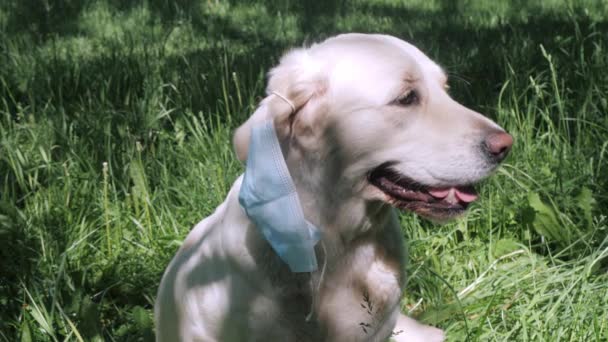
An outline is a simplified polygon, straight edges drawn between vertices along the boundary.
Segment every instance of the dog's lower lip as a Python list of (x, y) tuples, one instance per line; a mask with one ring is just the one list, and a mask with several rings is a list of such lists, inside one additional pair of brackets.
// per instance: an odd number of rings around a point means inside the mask
[(376, 183), (378, 183), (376, 186), (393, 197), (397, 199), (404, 200), (426, 202), (428, 203), (433, 201), (435, 199), (431, 195), (423, 192), (412, 190), (402, 187), (391, 181), (386, 178), (379, 178)]
[(458, 216), (465, 212), (470, 202), (476, 200), (476, 194), (472, 186), (455, 186), (443, 188), (432, 188), (419, 184), (396, 172), (390, 169), (390, 165), (381, 165), (375, 169), (369, 174), (368, 181), (385, 194), (388, 198), (386, 202), (399, 209), (412, 211), (428, 218), (441, 220), (448, 219)]
[(466, 211), (467, 205), (456, 204), (452, 204), (445, 202), (440, 202), (430, 203), (415, 201), (408, 201), (392, 200), (391, 205), (402, 210), (408, 210), (416, 213), (424, 217), (434, 220), (443, 221), (460, 216)]

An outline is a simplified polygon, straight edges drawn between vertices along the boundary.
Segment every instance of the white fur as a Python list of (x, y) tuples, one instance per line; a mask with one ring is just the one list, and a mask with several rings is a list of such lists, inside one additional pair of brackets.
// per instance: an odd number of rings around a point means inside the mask
[[(453, 101), (445, 91), (446, 76), (437, 65), (415, 47), (394, 37), (378, 35), (348, 34), (329, 39), (320, 44), (289, 52), (271, 72), (267, 92), (277, 91), (292, 100), (297, 110), (294, 115), (286, 102), (275, 96), (267, 97), (249, 120), (237, 130), (234, 141), (237, 154), (242, 161), (246, 156), (251, 125), (262, 120), (273, 120), (306, 217), (322, 230), (323, 238), (316, 250), (320, 265), (326, 264), (322, 280), (320, 270), (311, 274), (294, 274), (283, 264), (247, 217), (237, 201), (241, 178), (237, 179), (223, 204), (193, 229), (164, 274), (158, 294), (155, 315), (158, 341), (386, 341), (395, 330), (394, 341), (443, 341), (442, 330), (420, 324), (400, 313), (400, 300), (405, 282), (403, 241), (395, 210), (386, 204), (386, 195), (367, 182), (367, 173), (385, 161), (394, 161), (396, 170), (419, 182), (431, 186), (473, 183), (486, 176), (495, 166), (485, 160), (479, 147), (484, 136), (501, 129), (491, 121)], [(414, 106), (396, 106), (392, 101), (412, 88), (419, 92), (421, 103)], [(312, 308), (312, 318), (306, 319)]]

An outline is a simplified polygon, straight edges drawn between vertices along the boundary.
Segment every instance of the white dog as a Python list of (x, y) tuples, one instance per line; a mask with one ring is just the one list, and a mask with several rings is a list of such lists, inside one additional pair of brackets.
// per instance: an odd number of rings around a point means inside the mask
[(440, 67), (415, 47), (394, 37), (380, 35), (344, 34), (312, 46), (288, 52), (270, 73), (266, 97), (252, 116), (235, 132), (234, 143), (238, 158), (243, 161), (247, 158), (252, 126), (271, 119), (305, 219), (319, 229), (321, 238), (314, 251), (320, 267), (312, 273), (294, 273), (281, 259), (239, 203), (239, 192), (244, 180), (242, 176), (236, 180), (225, 200), (214, 213), (195, 226), (164, 274), (157, 297), (155, 316), (158, 341), (385, 341), (391, 338), (397, 341), (443, 341), (442, 330), (420, 324), (400, 313), (400, 300), (405, 282), (404, 243), (394, 207), (411, 211), (431, 219), (443, 221), (461, 214), (477, 196), (472, 185), (487, 176), (507, 154), (513, 142), (512, 137), (492, 121), (452, 100), (446, 91), (447, 77)]

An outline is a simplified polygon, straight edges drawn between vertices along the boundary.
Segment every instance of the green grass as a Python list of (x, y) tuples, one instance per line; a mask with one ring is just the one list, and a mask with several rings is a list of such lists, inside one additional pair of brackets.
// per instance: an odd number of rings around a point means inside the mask
[(481, 201), (473, 206), (467, 218), (441, 227), (406, 214), (401, 219), (410, 250), (409, 282), (403, 310), (446, 330), (450, 341), (608, 341), (608, 24), (608, 3), (598, 1), (408, 1), (406, 6), (395, 0), (306, 2), (274, 1), (243, 2), (206, 0), (92, 1), (58, 0), (8, 0), (0, 4), (0, 341), (114, 340), (119, 341), (149, 340), (153, 335), (152, 310), (159, 278), (189, 229), (223, 200), (232, 182), (242, 170), (230, 144), (232, 130), (250, 114), (263, 93), (266, 72), (287, 48), (348, 31), (389, 33), (413, 42), (446, 68), (451, 78), (453, 97), (495, 119), (515, 136), (516, 144), (504, 166), (482, 187)]

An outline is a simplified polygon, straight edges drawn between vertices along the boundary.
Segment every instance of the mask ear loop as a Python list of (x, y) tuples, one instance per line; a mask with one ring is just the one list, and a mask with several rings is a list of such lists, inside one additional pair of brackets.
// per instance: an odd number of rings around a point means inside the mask
[[(323, 281), (327, 264), (327, 254), (326, 250), (325, 245), (321, 239), (321, 245), (323, 250), (324, 258), (320, 276), (316, 291), (315, 290), (314, 287), (312, 275), (312, 271), (310, 274), (310, 279), (311, 297), (312, 297), (310, 310), (308, 314), (305, 319), (306, 322), (309, 322), (312, 318), (314, 312), (314, 308), (316, 299), (315, 291), (318, 294)], [(291, 108), (291, 114), (296, 113), (296, 108), (294, 104), (288, 98), (281, 94), (275, 91), (272, 91), (271, 94), (275, 95), (281, 99), (288, 104)]]
[[(317, 286), (316, 293), (318, 294), (323, 281), (327, 264), (327, 254), (324, 242), (321, 240), (320, 242), (322, 247), (324, 256), (323, 259), (323, 265), (321, 270), (321, 274)], [(313, 315), (315, 303), (317, 296), (315, 296), (315, 291), (313, 283), (312, 272), (310, 273), (310, 277), (311, 297), (312, 297), (310, 310), (308, 314), (305, 319), (306, 323), (310, 321)]]
[(281, 94), (275, 91), (272, 91), (271, 94), (275, 95), (281, 99), (285, 102), (290, 106), (292, 111), (291, 112), (290, 114), (292, 114), (296, 112), (296, 108), (294, 104), (288, 98)]

